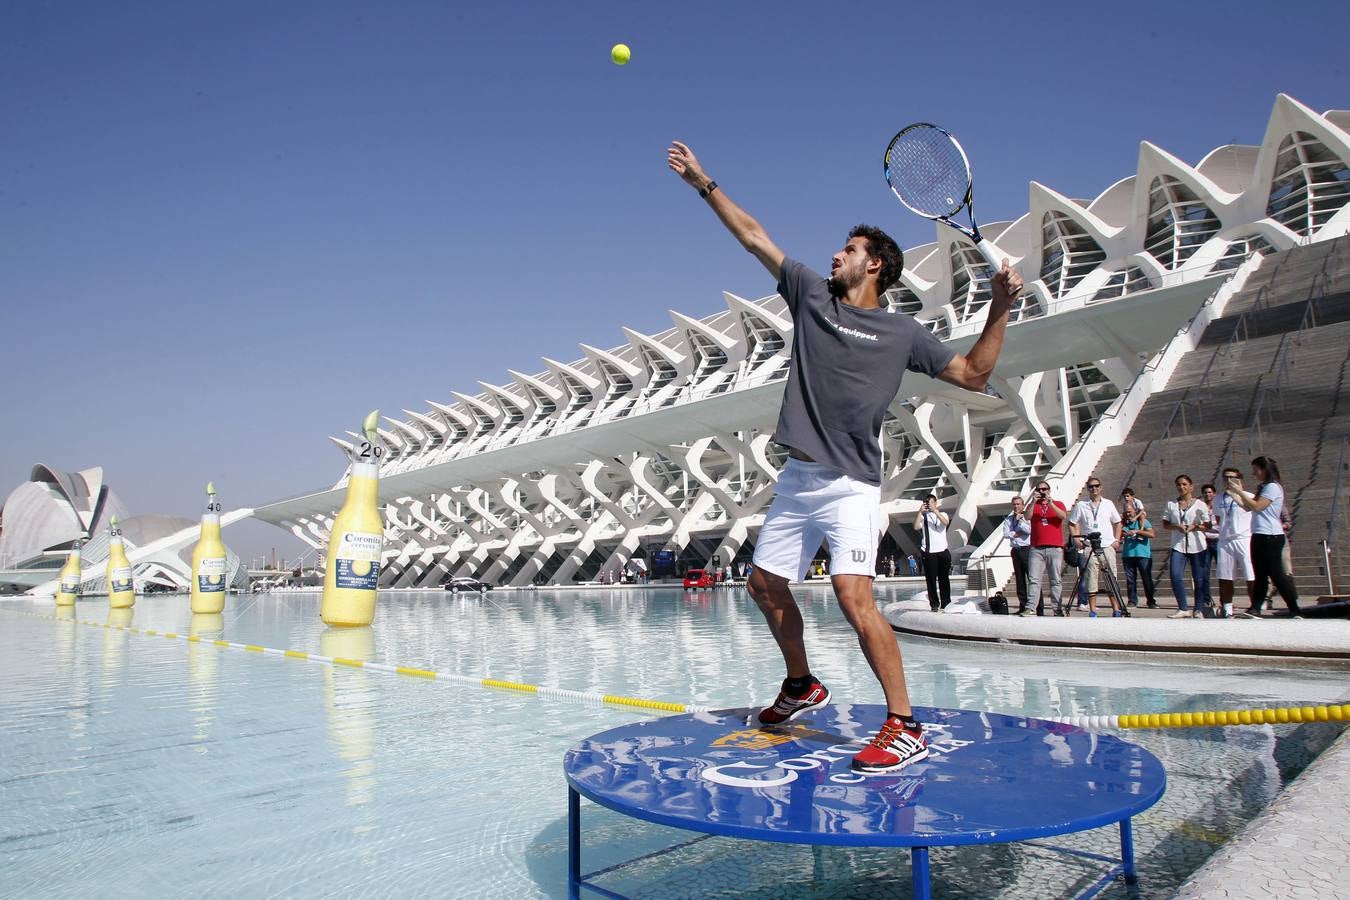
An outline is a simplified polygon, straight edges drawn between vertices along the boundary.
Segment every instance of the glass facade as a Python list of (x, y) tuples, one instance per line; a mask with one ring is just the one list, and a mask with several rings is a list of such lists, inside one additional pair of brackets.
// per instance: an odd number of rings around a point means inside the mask
[(1300, 236), (1311, 236), (1350, 201), (1350, 164), (1333, 154), (1322, 142), (1305, 132), (1297, 132), (1286, 137), (1280, 144), (1274, 168), (1271, 193), (1267, 205), (1267, 214)]
[(1150, 186), (1148, 215), (1144, 248), (1166, 269), (1174, 270), (1181, 266), (1197, 249), (1216, 234), (1221, 227), (1217, 215), (1191, 190), (1174, 177), (1162, 175), (1155, 178)]
[(1044, 214), (1041, 227), (1042, 247), (1042, 261), (1040, 276), (1052, 298), (1063, 298), (1086, 276), (1105, 261), (1106, 255), (1102, 248), (1078, 223), (1062, 212), (1052, 211)]

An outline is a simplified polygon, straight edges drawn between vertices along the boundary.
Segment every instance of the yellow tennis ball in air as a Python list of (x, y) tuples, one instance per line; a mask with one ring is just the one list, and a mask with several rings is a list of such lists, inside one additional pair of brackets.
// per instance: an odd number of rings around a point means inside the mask
[(621, 66), (627, 64), (631, 57), (631, 50), (626, 44), (620, 43), (613, 46), (611, 50), (611, 58), (614, 63)]

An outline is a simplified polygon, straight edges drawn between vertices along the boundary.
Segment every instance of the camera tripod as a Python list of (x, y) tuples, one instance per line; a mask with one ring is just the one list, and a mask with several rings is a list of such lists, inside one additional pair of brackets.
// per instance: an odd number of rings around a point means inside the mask
[[(1089, 557), (1087, 565), (1078, 569), (1078, 574), (1072, 589), (1068, 595), (1069, 600), (1064, 604), (1066, 617), (1074, 608), (1078, 598), (1080, 585), (1093, 565), (1099, 565), (1099, 573), (1104, 582), (1113, 610), (1118, 611), (1122, 617), (1130, 617), (1130, 611), (1122, 596), (1119, 585), (1112, 569), (1108, 564), (1104, 549), (1099, 541), (1090, 541)], [(1093, 611), (1094, 596), (1088, 596), (1089, 611)]]

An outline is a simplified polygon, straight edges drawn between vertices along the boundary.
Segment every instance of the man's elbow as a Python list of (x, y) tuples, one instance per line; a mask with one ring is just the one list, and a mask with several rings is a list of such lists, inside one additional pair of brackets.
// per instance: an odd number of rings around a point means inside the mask
[(983, 392), (988, 384), (992, 369), (983, 369), (967, 363), (961, 381), (961, 386), (966, 389), (977, 392)]

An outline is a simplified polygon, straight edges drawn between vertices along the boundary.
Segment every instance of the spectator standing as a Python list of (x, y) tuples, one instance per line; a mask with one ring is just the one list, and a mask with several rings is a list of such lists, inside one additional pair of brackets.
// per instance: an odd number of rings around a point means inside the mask
[(1284, 568), (1282, 555), (1286, 540), (1280, 517), (1285, 498), (1277, 463), (1272, 457), (1259, 456), (1251, 461), (1252, 477), (1260, 483), (1253, 497), (1231, 487), (1227, 494), (1253, 514), (1252, 521), (1251, 554), (1254, 576), (1252, 604), (1246, 614), (1259, 618), (1272, 582), (1287, 606), (1291, 616), (1299, 616), (1297, 589), (1290, 574)]
[(918, 575), (918, 562), (912, 553), (907, 556), (907, 563), (911, 577)]
[(1138, 517), (1146, 517), (1146, 510), (1143, 502), (1138, 499), (1133, 491), (1132, 487), (1126, 486), (1121, 493), (1121, 512), (1122, 516), (1131, 511)]
[(1221, 617), (1229, 618), (1233, 616), (1234, 579), (1240, 574), (1247, 585), (1248, 607), (1252, 605), (1254, 574), (1250, 551), (1252, 514), (1231, 495), (1235, 490), (1250, 501), (1252, 495), (1243, 489), (1241, 473), (1237, 468), (1229, 467), (1222, 471), (1225, 493), (1215, 501), (1214, 510), (1219, 536), (1217, 547), (1216, 573), (1219, 583)]
[[(1117, 576), (1116, 553), (1121, 537), (1122, 521), (1114, 502), (1104, 496), (1103, 485), (1099, 478), (1093, 474), (1087, 481), (1088, 498), (1077, 503), (1070, 519), (1071, 532), (1079, 539), (1079, 552), (1086, 555), (1086, 590), (1089, 601), (1090, 615), (1096, 616), (1096, 596), (1101, 586), (1101, 570), (1109, 568), (1112, 578)], [(1100, 556), (1092, 551), (1087, 535), (1094, 533), (1100, 534), (1102, 552)], [(1117, 616), (1122, 611), (1116, 609)]]
[(1029, 601), (1028, 586), (1028, 569), (1031, 550), (1031, 524), (1026, 512), (1025, 500), (1019, 496), (1012, 499), (1012, 510), (1005, 518), (1003, 524), (1004, 535), (1009, 540), (1017, 596), (1019, 603), (1017, 614), (1021, 615), (1027, 610)]
[[(1199, 607), (1208, 590), (1208, 554), (1204, 534), (1208, 526), (1208, 509), (1203, 502), (1195, 497), (1193, 482), (1189, 475), (1181, 474), (1174, 481), (1179, 494), (1176, 500), (1167, 502), (1163, 516), (1164, 527), (1171, 535), (1171, 550), (1169, 562), (1169, 572), (1172, 589), (1179, 609), (1169, 618), (1182, 618), (1202, 615)], [(1184, 578), (1188, 565), (1191, 573), (1197, 609), (1192, 613), (1189, 607)]]
[[(1028, 606), (1034, 600), (1038, 617), (1044, 615), (1044, 604), (1040, 593), (1043, 579), (1047, 580), (1055, 616), (1064, 616), (1061, 594), (1061, 571), (1064, 549), (1064, 525), (1068, 515), (1065, 505), (1051, 497), (1048, 482), (1040, 481), (1036, 485), (1030, 510), (1031, 530), (1030, 536), (1031, 550), (1028, 567)], [(1019, 610), (1019, 615), (1024, 615), (1028, 610)]]
[(1141, 506), (1122, 503), (1124, 507), (1122, 530), (1122, 560), (1125, 572), (1129, 605), (1138, 607), (1138, 584), (1142, 582), (1148, 609), (1157, 608), (1153, 578), (1151, 574), (1152, 560), (1151, 540), (1156, 536), (1152, 524), (1143, 513)]
[(917, 514), (913, 524), (921, 539), (921, 549), (929, 603), (933, 611), (947, 608), (951, 601), (950, 575), (951, 559), (946, 530), (950, 519), (938, 509), (936, 495), (928, 494)]
[(1215, 609), (1212, 599), (1212, 590), (1217, 561), (1217, 548), (1219, 537), (1215, 520), (1214, 511), (1217, 494), (1214, 484), (1203, 484), (1200, 489), (1200, 495), (1207, 507), (1210, 521), (1209, 526), (1204, 533), (1208, 558), (1208, 563), (1210, 575), (1209, 586), (1210, 590), (1203, 599), (1203, 608)]

